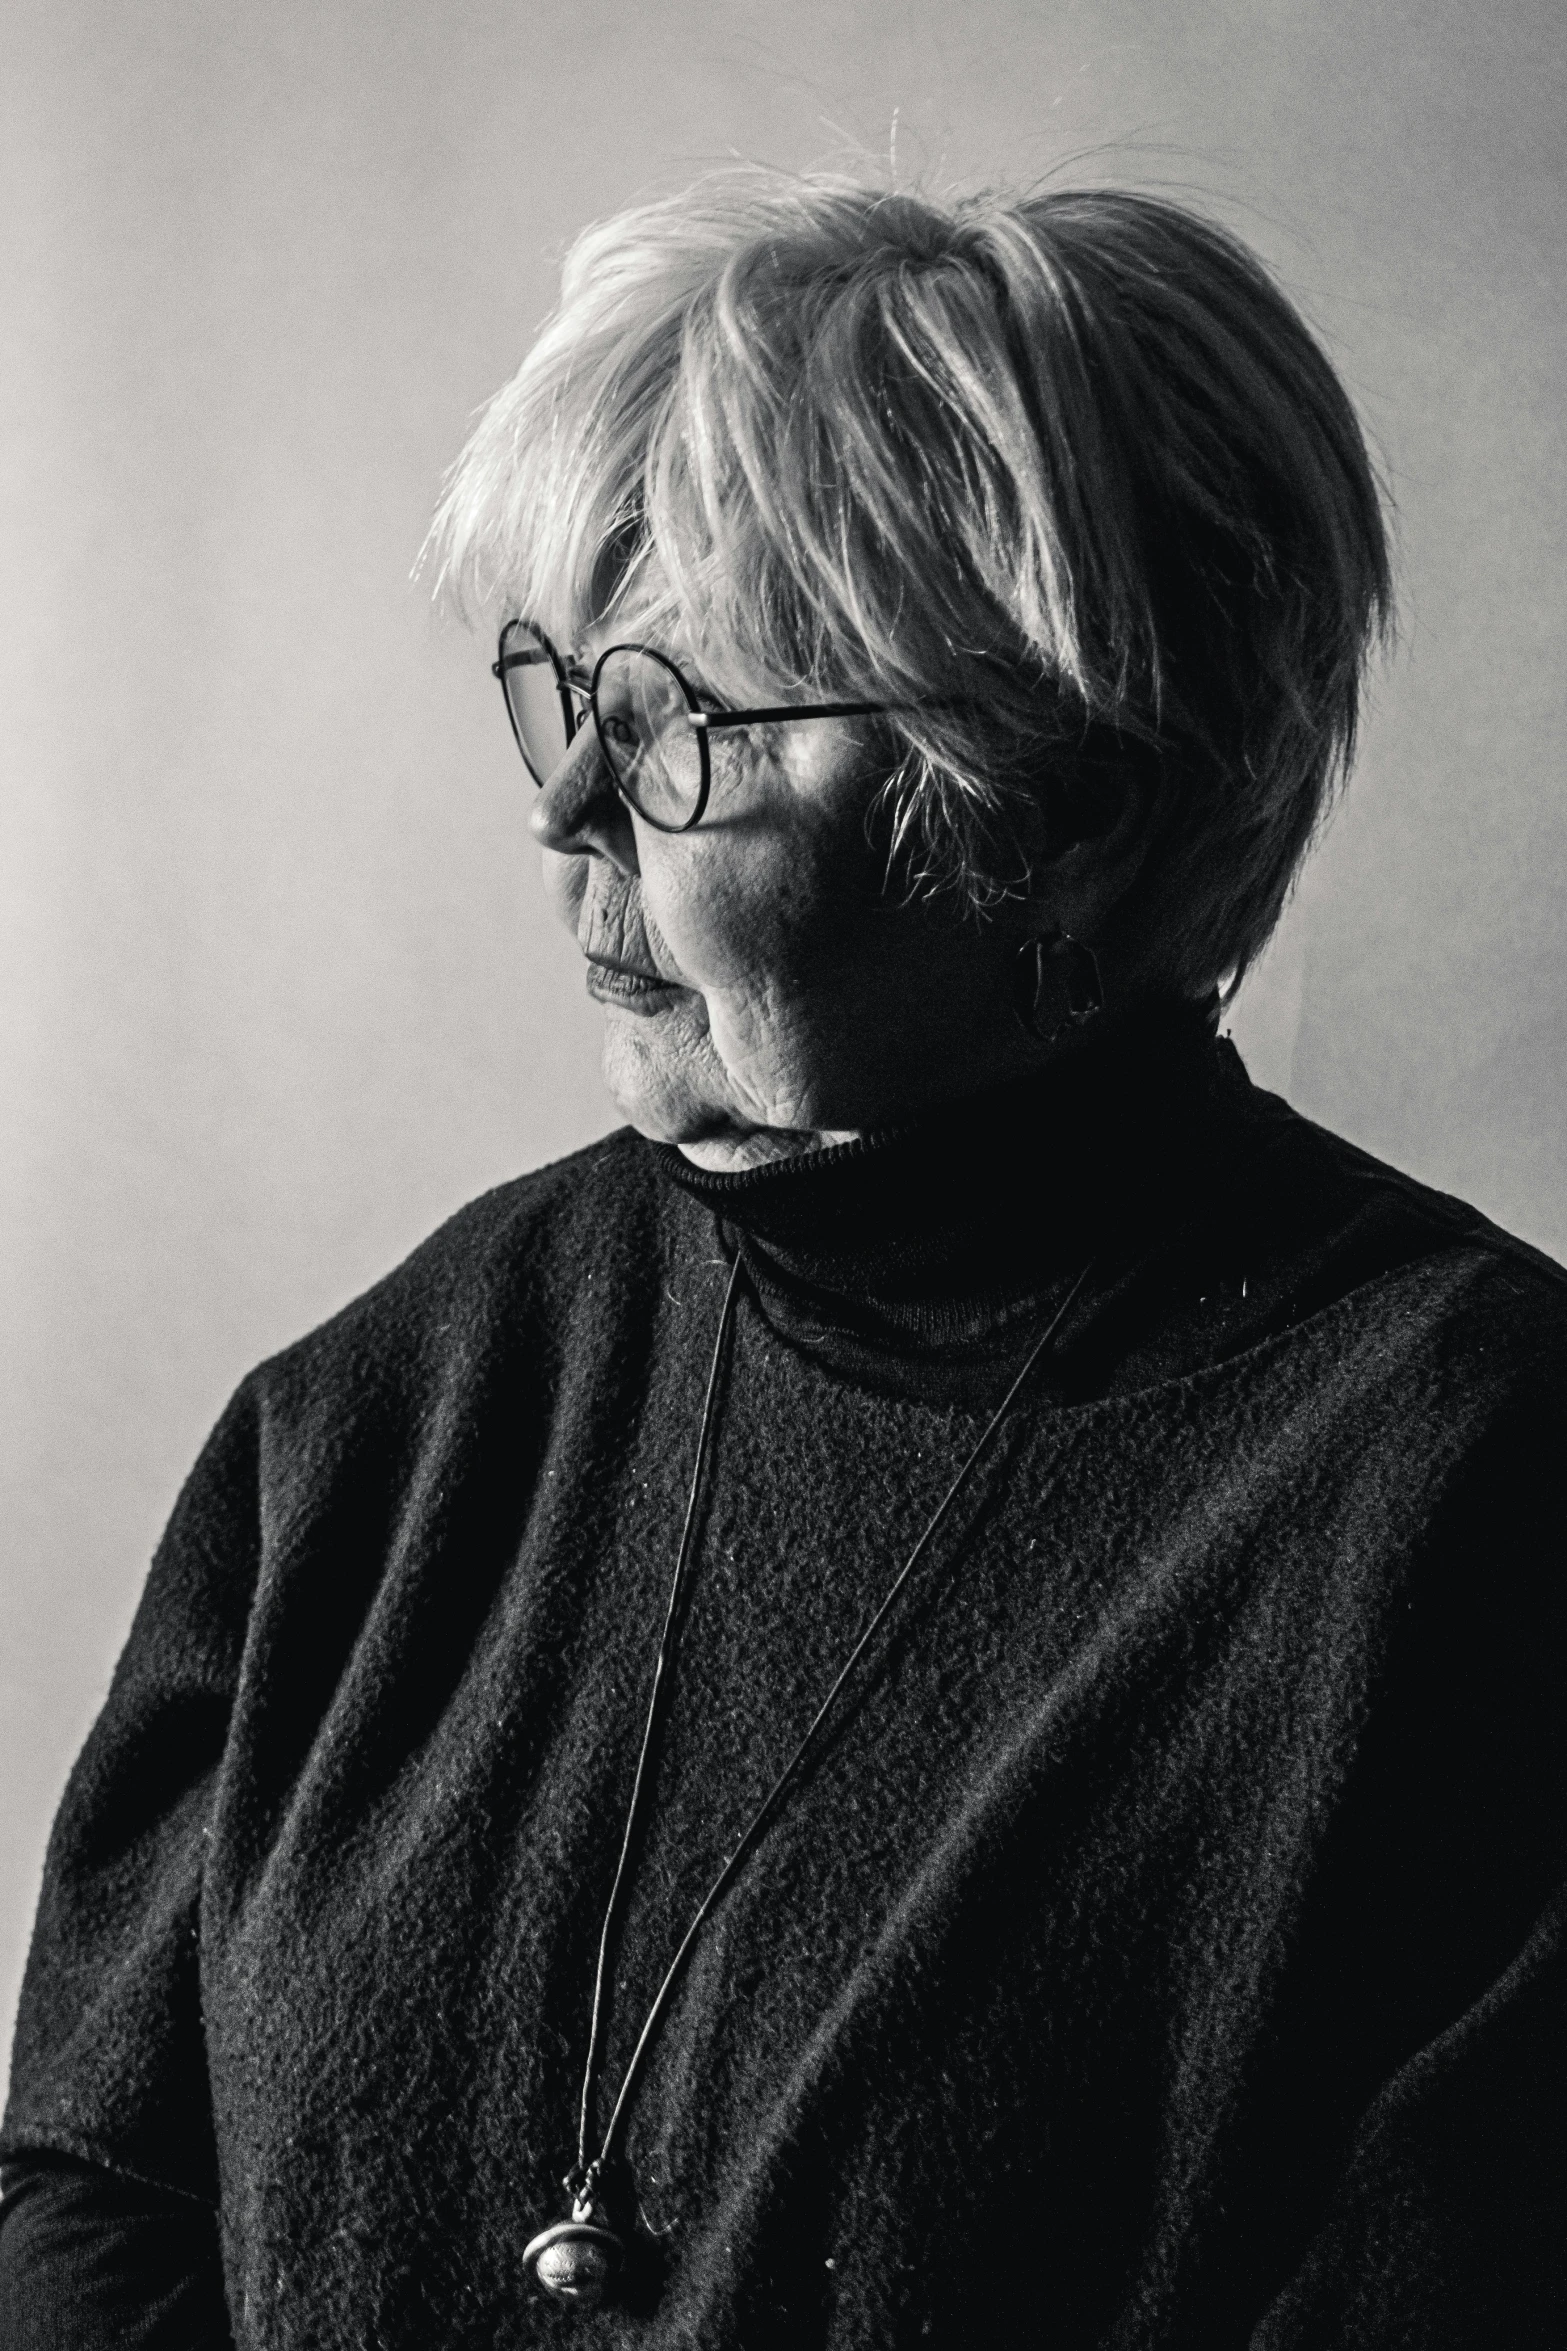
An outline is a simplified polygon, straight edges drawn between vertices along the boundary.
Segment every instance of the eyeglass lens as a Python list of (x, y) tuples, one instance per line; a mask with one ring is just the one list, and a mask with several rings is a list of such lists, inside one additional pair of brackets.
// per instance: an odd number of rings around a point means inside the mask
[(509, 713), (520, 751), (536, 783), (542, 786), (558, 765), (576, 730), (573, 700), (563, 692), (563, 679), (549, 647), (525, 624), (513, 622), (503, 634), (500, 651), (502, 681)]
[(614, 648), (599, 666), (594, 701), (601, 747), (624, 797), (657, 827), (677, 830), (693, 820), (702, 798), (702, 746), (698, 732), (689, 724), (690, 700), (675, 668), (649, 649)]
[[(599, 664), (593, 702), (600, 747), (623, 797), (657, 827), (680, 830), (694, 821), (703, 804), (703, 742), (688, 720), (694, 702), (674, 665), (651, 648), (613, 648)], [(581, 721), (585, 682), (571, 682), (546, 638), (520, 619), (509, 624), (502, 636), (498, 666), (518, 747), (536, 783), (542, 786), (558, 766)]]

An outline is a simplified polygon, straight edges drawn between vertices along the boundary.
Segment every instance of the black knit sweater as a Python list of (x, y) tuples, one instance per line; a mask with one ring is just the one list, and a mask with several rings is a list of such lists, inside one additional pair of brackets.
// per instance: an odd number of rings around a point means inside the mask
[[(793, 2351), (939, 2346), (1310, 2351), (1567, 2343), (1564, 1606), (1559, 1490), (1567, 1276), (1469, 1211), (1396, 1176), (1249, 1087), (1233, 1051), (1172, 1020), (903, 1136), (740, 1177), (706, 1177), (626, 1132), (474, 1203), (369, 1295), (246, 1381), (181, 1495), (106, 1707), (71, 1781), (51, 1845), (1, 2150), (22, 2181), (0, 2254), (7, 2343), (219, 2343), (225, 2322), (243, 2351), (516, 2351), (528, 2344)], [(1029, 1343), (1086, 1263), (1090, 1277), (983, 1470), (877, 1640), (835, 1729), (700, 1940), (632, 2106), (621, 2198), (636, 2249), (620, 2300), (591, 2316), (546, 2303), (520, 2269), (523, 2242), (563, 2210), (592, 1979), (724, 1284), (738, 1247), (743, 1284), (651, 1812), (614, 1961), (600, 2127), (657, 1983), (698, 1899), (920, 1532)]]

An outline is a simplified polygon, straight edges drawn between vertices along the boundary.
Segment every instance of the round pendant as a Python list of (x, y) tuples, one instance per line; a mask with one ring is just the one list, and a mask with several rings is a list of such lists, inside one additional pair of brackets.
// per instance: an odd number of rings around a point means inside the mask
[(586, 2309), (595, 2308), (603, 2301), (624, 2259), (625, 2245), (616, 2233), (592, 2222), (571, 2220), (549, 2227), (535, 2236), (524, 2249), (523, 2262), (531, 2270), (538, 2284), (556, 2299), (570, 2306)]

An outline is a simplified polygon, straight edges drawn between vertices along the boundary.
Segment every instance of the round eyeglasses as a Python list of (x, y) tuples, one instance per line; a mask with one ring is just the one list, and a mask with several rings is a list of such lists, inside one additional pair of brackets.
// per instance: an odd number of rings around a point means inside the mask
[(899, 705), (864, 702), (836, 702), (738, 710), (706, 708), (673, 660), (652, 646), (627, 643), (606, 648), (589, 674), (580, 663), (560, 655), (543, 632), (520, 619), (503, 628), (492, 672), (501, 682), (516, 746), (536, 784), (543, 786), (576, 736), (586, 708), (591, 712), (600, 748), (620, 798), (653, 828), (674, 833), (690, 830), (701, 821), (713, 784), (709, 735), (722, 730), (839, 717), (883, 714)]

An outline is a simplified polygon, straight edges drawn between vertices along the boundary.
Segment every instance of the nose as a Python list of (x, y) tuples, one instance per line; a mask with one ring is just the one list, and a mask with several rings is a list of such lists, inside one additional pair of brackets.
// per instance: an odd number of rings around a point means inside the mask
[(635, 833), (627, 807), (616, 790), (590, 718), (579, 729), (561, 761), (540, 790), (529, 815), (530, 828), (541, 847), (564, 855), (601, 856), (628, 874), (639, 872)]

